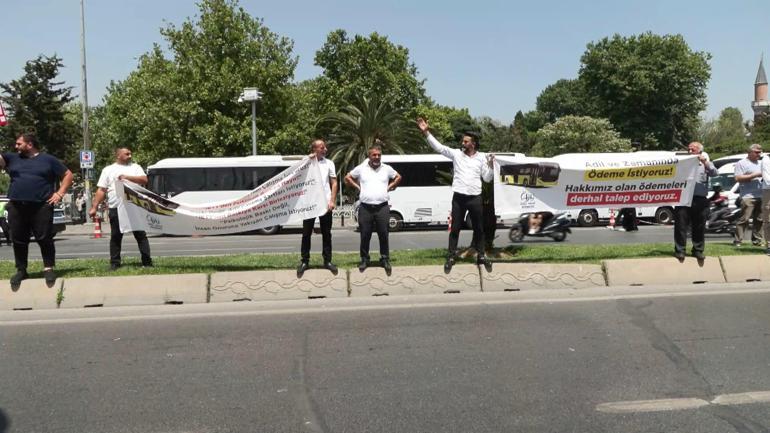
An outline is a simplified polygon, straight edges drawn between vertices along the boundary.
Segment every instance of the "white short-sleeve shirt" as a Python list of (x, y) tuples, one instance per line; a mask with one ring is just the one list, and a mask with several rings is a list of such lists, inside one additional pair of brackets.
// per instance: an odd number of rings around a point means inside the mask
[(327, 202), (331, 200), (330, 178), (336, 178), (336, 169), (334, 163), (329, 158), (323, 158), (318, 160), (319, 167), (321, 174), (322, 180), (322, 184)]
[(120, 175), (133, 176), (145, 176), (145, 173), (140, 165), (132, 163), (126, 165), (114, 163), (103, 169), (97, 183), (97, 187), (107, 189), (108, 208), (115, 208), (120, 204), (120, 199), (115, 192), (115, 183)]
[(386, 164), (381, 164), (377, 169), (373, 169), (369, 164), (367, 159), (363, 163), (353, 169), (350, 173), (352, 177), (357, 179), (361, 187), (360, 197), (359, 198), (362, 203), (376, 205), (388, 202), (389, 200), (388, 186), (391, 179), (395, 178), (398, 173), (390, 166)]

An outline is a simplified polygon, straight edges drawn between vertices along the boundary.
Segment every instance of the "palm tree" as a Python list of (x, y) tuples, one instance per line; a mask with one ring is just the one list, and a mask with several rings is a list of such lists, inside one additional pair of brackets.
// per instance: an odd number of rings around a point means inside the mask
[(361, 96), (337, 112), (328, 113), (320, 119), (319, 126), (323, 126), (331, 130), (328, 140), (330, 151), (330, 157), (335, 163), (340, 173), (346, 173), (367, 158), (368, 148), (375, 144), (379, 144), (383, 148), (383, 153), (402, 154), (406, 151), (414, 149), (421, 141), (416, 128), (412, 127), (405, 115), (405, 110), (395, 108), (378, 97), (369, 98)]

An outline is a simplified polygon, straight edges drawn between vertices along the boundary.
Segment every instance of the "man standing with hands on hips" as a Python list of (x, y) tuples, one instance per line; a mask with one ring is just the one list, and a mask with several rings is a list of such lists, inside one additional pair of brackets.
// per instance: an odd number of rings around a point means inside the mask
[[(37, 137), (30, 132), (18, 136), (15, 145), (17, 153), (2, 153), (0, 160), (0, 169), (5, 169), (11, 178), (8, 196), (10, 201), (7, 208), (12, 241), (17, 272), (10, 279), (11, 288), (16, 290), (24, 279), (28, 278), (27, 268), (30, 234), (33, 233), (40, 248), (44, 267), (43, 273), (46, 284), (51, 286), (56, 282), (55, 265), (55, 255), (53, 217), (54, 206), (60, 203), (73, 181), (73, 175), (67, 167), (56, 158), (46, 153), (40, 153)], [(59, 181), (58, 189), (54, 188)]]
[(388, 192), (394, 190), (401, 180), (401, 176), (389, 165), (380, 163), (382, 151), (380, 145), (374, 145), (368, 149), (368, 159), (358, 166), (344, 177), (347, 184), (359, 190), (360, 208), (359, 206), (358, 220), (360, 231), (360, 254), (361, 260), (358, 268), (361, 273), (369, 266), (369, 250), (373, 227), (375, 227), (378, 235), (380, 254), (380, 263), (387, 275), (391, 275), (392, 269), (389, 259), (388, 227), (389, 219), (389, 196)]
[(494, 174), (493, 166), (494, 160), (494, 154), (486, 155), (478, 151), (479, 145), (477, 135), (467, 131), (462, 138), (462, 149), (452, 149), (443, 145), (430, 133), (428, 123), (423, 119), (418, 117), (417, 122), (418, 127), (425, 136), (431, 147), (437, 152), (452, 160), (454, 174), (452, 186), (453, 193), (451, 214), (452, 220), (449, 238), (448, 256), (444, 266), (444, 273), (449, 274), (455, 262), (460, 231), (466, 212), (470, 214), (476, 245), (474, 246), (478, 253), (477, 260), (477, 265), (483, 265), (488, 273), (492, 271), (492, 263), (486, 259), (484, 249), (485, 243), (482, 222), (482, 181), (491, 182)]
[[(96, 216), (98, 206), (102, 203), (106, 196), (109, 209), (109, 219), (111, 232), (110, 243), (110, 270), (115, 272), (121, 265), (121, 254), (123, 233), (121, 232), (118, 211), (118, 207), (121, 203), (121, 198), (116, 194), (115, 185), (118, 180), (127, 180), (142, 186), (147, 185), (148, 179), (141, 166), (132, 162), (132, 151), (125, 147), (120, 147), (115, 150), (115, 162), (103, 169), (97, 183), (97, 190), (89, 214), (92, 219)], [(150, 253), (150, 246), (145, 231), (132, 231), (133, 235), (137, 242), (143, 267), (152, 267), (153, 265)]]

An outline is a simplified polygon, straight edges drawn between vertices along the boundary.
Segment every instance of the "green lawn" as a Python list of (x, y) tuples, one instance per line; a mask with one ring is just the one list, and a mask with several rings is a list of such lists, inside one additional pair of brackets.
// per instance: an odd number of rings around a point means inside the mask
[[(138, 258), (127, 258), (122, 268), (115, 272), (108, 271), (108, 259), (61, 259), (57, 261), (57, 273), (62, 277), (195, 273), (210, 273), (228, 271), (295, 269), (299, 260), (299, 254), (246, 254), (198, 257), (154, 257), (155, 268), (143, 269)], [(496, 262), (519, 263), (579, 263), (598, 264), (601, 260), (620, 258), (672, 257), (674, 246), (670, 243), (653, 244), (591, 245), (552, 244), (548, 245), (516, 245), (497, 250), (489, 256)], [(392, 251), (391, 262), (393, 266), (435, 265), (441, 267), (445, 258), (445, 249), (429, 249), (425, 250)], [(706, 255), (713, 256), (764, 253), (764, 248), (748, 246), (735, 248), (728, 242), (707, 244)], [(334, 254), (334, 263), (341, 268), (356, 268), (359, 259), (357, 253)], [(0, 261), (0, 278), (9, 278), (15, 271), (13, 261)], [(42, 261), (31, 261), (29, 270), (32, 278), (42, 278)], [(319, 254), (313, 254), (310, 267), (320, 267), (322, 262)], [(473, 262), (470, 257), (460, 261)], [(378, 257), (375, 252), (373, 259)]]

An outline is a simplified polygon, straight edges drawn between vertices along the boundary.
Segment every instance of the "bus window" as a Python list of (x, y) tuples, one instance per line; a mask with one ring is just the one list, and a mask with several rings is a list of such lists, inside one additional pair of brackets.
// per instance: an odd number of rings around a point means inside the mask
[(505, 184), (529, 187), (549, 187), (557, 185), (560, 172), (560, 168), (557, 163), (544, 162), (540, 163), (518, 164), (503, 165), (500, 170), (501, 182)]

